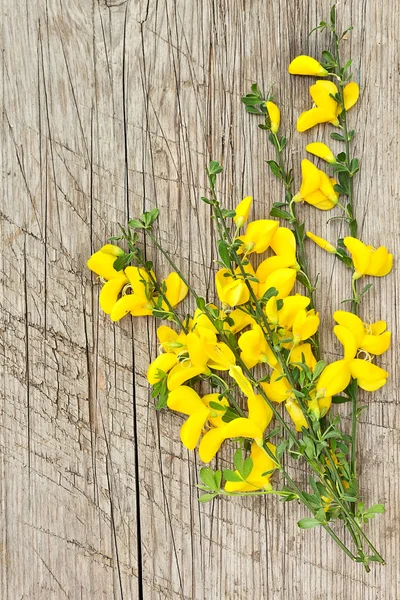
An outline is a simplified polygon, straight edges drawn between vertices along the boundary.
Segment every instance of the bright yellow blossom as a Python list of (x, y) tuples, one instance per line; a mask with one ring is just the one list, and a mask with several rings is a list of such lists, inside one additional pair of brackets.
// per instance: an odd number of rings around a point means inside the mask
[(278, 221), (269, 220), (263, 219), (265, 220), (257, 220), (248, 224), (245, 234), (237, 238), (243, 242), (243, 244), (240, 248), (240, 253), (246, 252), (248, 254), (255, 252), (258, 254), (265, 252), (269, 246), (279, 226)]
[(116, 301), (111, 311), (110, 315), (111, 321), (118, 321), (130, 312), (132, 316), (142, 316), (151, 315), (154, 305), (149, 296), (150, 275), (145, 270), (138, 267), (129, 266), (125, 268), (125, 274), (129, 280), (130, 288), (130, 293), (123, 296)]
[(285, 258), (289, 260), (288, 266), (292, 266), (297, 268), (296, 253), (296, 242), (294, 234), (291, 230), (286, 227), (278, 227), (270, 243), (271, 248), (275, 254), (283, 258)]
[(285, 407), (289, 414), (295, 425), (296, 431), (301, 431), (303, 427), (308, 428), (308, 424), (304, 414), (297, 400), (292, 397), (285, 402)]
[[(190, 450), (194, 449), (197, 445), (203, 429), (207, 420), (217, 422), (217, 426), (224, 425), (221, 419), (226, 409), (229, 405), (226, 399), (219, 400), (219, 394), (211, 394), (207, 395), (202, 398), (190, 387), (186, 386), (182, 386), (171, 391), (168, 397), (167, 404), (168, 408), (184, 414), (189, 417), (182, 426), (180, 432), (181, 441), (186, 448)], [(218, 411), (210, 406), (210, 401), (220, 405), (222, 410)]]
[(280, 111), (277, 105), (271, 101), (267, 101), (266, 104), (271, 125), (271, 131), (274, 135), (278, 132), (280, 123)]
[[(271, 489), (272, 487), (269, 481), (272, 474), (271, 472), (277, 467), (277, 463), (267, 454), (265, 450), (253, 442), (251, 448), (250, 457), (253, 463), (252, 469), (246, 481), (231, 482), (227, 481), (224, 488), (227, 492), (239, 492), (254, 491), (260, 489)], [(267, 443), (267, 445), (272, 454), (276, 454), (276, 448), (272, 443)], [(238, 474), (238, 471), (234, 471)]]
[[(300, 115), (297, 122), (297, 130), (303, 132), (318, 124), (328, 122), (336, 126), (339, 125), (338, 116), (343, 109), (340, 103), (335, 98), (338, 94), (337, 86), (333, 82), (326, 80), (319, 80), (309, 88), (314, 103), (314, 107)], [(358, 98), (359, 92), (358, 86), (355, 82), (351, 82), (344, 87), (343, 94), (345, 109), (348, 110), (355, 104)]]
[(313, 76), (324, 77), (329, 75), (328, 71), (315, 59), (309, 56), (304, 55), (300, 55), (293, 59), (288, 68), (289, 73), (293, 75), (309, 75)]
[(242, 334), (239, 339), (238, 344), (241, 351), (241, 358), (248, 368), (251, 368), (260, 363), (267, 363), (274, 367), (277, 361), (268, 344), (261, 328), (258, 324), (254, 324), (250, 330)]
[(115, 245), (111, 244), (107, 244), (91, 256), (87, 262), (87, 267), (107, 282), (103, 286), (99, 298), (100, 307), (106, 314), (110, 314), (120, 295), (124, 286), (128, 283), (128, 279), (123, 271), (118, 271), (113, 267), (116, 258), (124, 253), (122, 249)]
[(320, 320), (318, 314), (313, 310), (307, 311), (304, 309), (299, 310), (294, 319), (292, 327), (293, 339), (293, 343), (297, 344), (301, 341), (305, 341), (314, 335), (317, 331), (319, 326)]
[(250, 196), (246, 196), (237, 206), (235, 210), (236, 215), (233, 219), (235, 224), (238, 229), (242, 227), (247, 221), (253, 198)]
[(338, 196), (333, 187), (334, 183), (324, 172), (319, 170), (314, 164), (305, 158), (302, 162), (302, 182), (300, 190), (293, 198), (293, 201), (298, 202), (303, 200), (321, 210), (329, 210), (337, 204), (338, 200)]
[(260, 447), (263, 443), (264, 432), (272, 418), (272, 411), (264, 400), (261, 395), (256, 395), (252, 394), (248, 399), (248, 418), (241, 417), (229, 422), (225, 426), (216, 428), (209, 431), (204, 435), (200, 443), (199, 450), (200, 459), (204, 462), (210, 462), (217, 452), (224, 440), (231, 438), (243, 437), (253, 439)]
[(391, 271), (393, 262), (393, 255), (389, 253), (386, 247), (382, 246), (376, 249), (371, 246), (366, 245), (358, 239), (351, 237), (344, 237), (344, 243), (351, 255), (353, 261), (355, 272), (353, 278), (358, 279), (364, 275), (380, 276), (385, 276)]
[(356, 103), (359, 97), (359, 85), (355, 82), (350, 82), (345, 86), (343, 91), (344, 101), (344, 107), (346, 111), (350, 110)]
[(287, 379), (283, 377), (280, 369), (276, 367), (272, 372), (269, 382), (260, 382), (260, 384), (268, 398), (270, 400), (277, 403), (280, 403), (288, 399), (292, 394), (292, 389)]
[(389, 349), (391, 338), (391, 333), (386, 330), (386, 321), (379, 321), (372, 324), (366, 324), (355, 314), (345, 311), (335, 311), (333, 317), (338, 324), (348, 329), (354, 337), (357, 350), (362, 350), (368, 354), (377, 355), (381, 355)]
[(314, 142), (306, 145), (306, 151), (324, 160), (330, 164), (336, 164), (336, 159), (332, 151), (326, 144), (319, 142)]
[(324, 239), (310, 232), (306, 232), (307, 237), (310, 239), (317, 245), (326, 251), (332, 254), (336, 254), (336, 249), (331, 243)]
[(150, 384), (154, 385), (160, 380), (160, 376), (164, 373), (168, 373), (178, 362), (178, 357), (173, 353), (163, 353), (156, 357), (156, 358), (149, 366), (147, 372), (147, 379)]

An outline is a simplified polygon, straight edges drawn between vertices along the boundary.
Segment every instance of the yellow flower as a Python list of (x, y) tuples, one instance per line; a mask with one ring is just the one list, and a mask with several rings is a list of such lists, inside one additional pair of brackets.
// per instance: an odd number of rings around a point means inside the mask
[(277, 361), (268, 344), (264, 336), (264, 334), (261, 328), (258, 324), (254, 324), (252, 329), (242, 334), (238, 341), (239, 348), (241, 349), (241, 358), (248, 368), (251, 368), (260, 363), (267, 363), (273, 366), (275, 365)]
[(335, 164), (336, 162), (335, 156), (331, 150), (326, 144), (318, 142), (314, 142), (307, 145), (306, 147), (306, 151), (324, 160), (330, 164)]
[[(165, 293), (166, 298), (171, 306), (174, 307), (186, 297), (188, 292), (188, 288), (187, 286), (176, 272), (171, 272), (163, 282), (166, 288)], [(169, 308), (165, 301), (162, 302), (162, 308), (168, 312)]]
[(132, 316), (142, 316), (151, 315), (154, 305), (149, 298), (149, 293), (148, 286), (150, 283), (150, 276), (146, 271), (137, 267), (130, 266), (125, 268), (125, 273), (129, 281), (131, 293), (125, 295), (116, 301), (111, 311), (110, 315), (111, 321), (118, 321), (130, 312)]
[(316, 387), (317, 393), (317, 397), (330, 397), (343, 391), (348, 385), (351, 379), (351, 373), (348, 361), (341, 359), (343, 360), (336, 361), (326, 366), (319, 377)]
[(169, 391), (179, 388), (182, 384), (199, 375), (204, 374), (211, 374), (207, 366), (198, 366), (200, 367), (193, 366), (189, 360), (177, 363), (169, 372), (167, 382), (167, 387)]
[(331, 243), (324, 239), (310, 232), (306, 232), (307, 237), (311, 239), (314, 243), (326, 251), (332, 254), (336, 254), (336, 249)]
[(287, 379), (283, 377), (280, 369), (274, 369), (271, 375), (269, 383), (265, 382), (260, 382), (260, 384), (268, 398), (270, 400), (277, 403), (280, 403), (288, 399), (292, 394), (292, 389)]
[(231, 333), (236, 334), (249, 325), (253, 325), (255, 322), (253, 318), (248, 314), (244, 312), (240, 309), (235, 309), (229, 313), (229, 318), (234, 322), (233, 325), (229, 325), (225, 320), (224, 325), (224, 329), (231, 332)]
[(231, 438), (243, 437), (253, 439), (261, 447), (263, 443), (264, 432), (272, 418), (272, 411), (261, 396), (252, 394), (248, 399), (248, 418), (242, 417), (235, 419), (224, 426), (213, 429), (207, 432), (203, 437), (200, 443), (199, 450), (200, 459), (204, 462), (210, 462), (218, 451), (224, 440)]
[(346, 111), (350, 110), (356, 103), (359, 97), (359, 85), (355, 82), (350, 82), (345, 86), (343, 91), (344, 101), (344, 107)]
[(310, 299), (297, 293), (297, 295), (289, 296), (283, 299), (282, 306), (278, 312), (277, 306), (277, 298), (276, 296), (269, 299), (266, 305), (265, 311), (267, 316), (271, 323), (289, 329), (293, 326), (294, 319), (299, 311), (306, 308), (310, 304)]
[(358, 239), (351, 237), (344, 237), (344, 243), (351, 255), (353, 261), (355, 272), (353, 278), (358, 279), (364, 275), (380, 276), (385, 276), (391, 271), (393, 262), (393, 255), (389, 253), (386, 247), (382, 246), (377, 249), (366, 245)]
[(235, 358), (233, 353), (225, 343), (218, 342), (216, 334), (209, 328), (199, 326), (194, 330), (186, 335), (186, 339), (187, 347), (191, 364), (196, 367), (200, 367), (205, 368), (206, 366), (218, 370), (228, 370), (231, 365), (235, 363)]
[(178, 358), (176, 354), (167, 352), (168, 353), (163, 353), (156, 357), (149, 366), (147, 372), (147, 379), (150, 384), (154, 385), (160, 380), (163, 373), (168, 373), (178, 362)]
[(328, 71), (315, 59), (309, 56), (304, 55), (300, 55), (292, 60), (288, 68), (289, 73), (295, 75), (309, 75), (313, 76), (324, 77), (329, 75)]
[(243, 373), (242, 368), (236, 365), (231, 365), (229, 370), (229, 374), (235, 381), (240, 389), (245, 396), (249, 397), (253, 395), (253, 388), (251, 384), (248, 380)]
[(128, 279), (123, 271), (118, 271), (113, 267), (116, 258), (124, 253), (119, 247), (111, 244), (107, 244), (91, 256), (87, 262), (87, 267), (107, 282), (102, 287), (99, 297), (100, 308), (107, 314), (111, 314), (112, 310), (118, 299), (124, 286), (128, 283)]
[(274, 135), (278, 132), (280, 123), (280, 111), (277, 105), (271, 101), (267, 101), (266, 104), (271, 125), (271, 131)]
[(237, 238), (243, 242), (243, 244), (238, 251), (241, 253), (245, 252), (248, 254), (255, 252), (258, 254), (264, 252), (269, 247), (274, 235), (278, 229), (279, 225), (278, 221), (268, 220), (257, 220), (248, 224), (245, 234)]
[(293, 398), (289, 398), (285, 403), (285, 407), (289, 414), (295, 425), (296, 431), (301, 431), (303, 427), (308, 428), (308, 423), (298, 402), (298, 401)]
[(157, 336), (163, 350), (168, 353), (173, 353), (177, 355), (187, 350), (186, 345), (186, 336), (183, 331), (177, 332), (169, 326), (163, 325), (157, 328)]
[(296, 346), (291, 350), (290, 357), (290, 363), (305, 363), (310, 369), (313, 372), (317, 362), (312, 350), (310, 343), (304, 343)]
[(293, 198), (293, 201), (299, 202), (303, 200), (321, 210), (329, 210), (337, 204), (338, 200), (338, 195), (335, 191), (333, 186), (334, 184), (324, 172), (319, 170), (314, 164), (307, 159), (302, 160), (302, 182), (300, 190)]
[[(218, 426), (223, 423), (221, 419), (226, 409), (229, 405), (226, 399), (219, 400), (219, 394), (210, 394), (202, 398), (190, 387), (186, 386), (182, 386), (171, 391), (168, 397), (167, 404), (168, 408), (184, 414), (189, 417), (182, 426), (180, 432), (180, 437), (183, 444), (187, 449), (191, 450), (196, 447), (204, 427), (207, 420), (217, 422)], [(211, 402), (221, 405), (221, 412), (209, 406)]]
[(295, 284), (297, 272), (297, 270), (292, 268), (278, 268), (272, 272), (263, 280), (259, 280), (257, 295), (260, 299), (266, 291), (271, 288), (275, 288), (279, 291), (275, 299), (282, 299), (287, 297), (291, 292)]
[(253, 198), (251, 196), (247, 196), (238, 204), (235, 210), (236, 215), (233, 219), (235, 224), (238, 229), (242, 227), (247, 221)]
[(306, 311), (305, 309), (301, 309), (296, 315), (292, 325), (293, 341), (294, 344), (298, 344), (300, 341), (304, 341), (308, 339), (314, 335), (317, 331), (319, 326), (320, 320), (318, 314), (314, 310)]
[[(336, 86), (333, 82), (325, 80), (320, 80), (310, 87), (310, 91), (315, 107), (302, 113), (299, 117), (297, 123), (297, 130), (303, 132), (318, 124), (328, 122), (334, 125), (339, 125), (338, 116), (343, 110), (341, 104), (335, 100), (334, 96), (338, 95), (338, 90)], [(358, 87), (356, 83), (352, 82), (345, 86), (343, 93), (345, 110), (349, 110), (357, 101), (359, 93)]]
[[(260, 489), (271, 489), (272, 487), (269, 481), (272, 474), (271, 471), (277, 468), (277, 463), (268, 455), (264, 449), (258, 446), (256, 442), (253, 442), (251, 446), (250, 458), (252, 459), (253, 464), (251, 472), (245, 481), (232, 482), (227, 481), (224, 488), (227, 492), (237, 492), (254, 491)], [(276, 455), (276, 448), (273, 444), (269, 443), (267, 445), (272, 454)], [(239, 474), (237, 470), (235, 474)], [(263, 473), (268, 473), (267, 476)]]
[(232, 307), (238, 306), (245, 303), (249, 300), (250, 294), (249, 290), (245, 281), (239, 274), (235, 279), (228, 269), (220, 269), (216, 274), (216, 290), (219, 298), (222, 303)]
[(296, 253), (296, 242), (295, 237), (292, 231), (285, 227), (278, 227), (270, 243), (271, 248), (275, 254), (283, 258), (287, 258), (289, 262), (288, 266), (292, 266), (297, 268)]
[(361, 319), (355, 314), (345, 311), (335, 311), (333, 315), (334, 319), (339, 325), (349, 330), (354, 338), (356, 350), (360, 349), (369, 354), (377, 355), (381, 355), (389, 349), (391, 338), (391, 333), (386, 330), (386, 321), (379, 321), (370, 325), (363, 323)]

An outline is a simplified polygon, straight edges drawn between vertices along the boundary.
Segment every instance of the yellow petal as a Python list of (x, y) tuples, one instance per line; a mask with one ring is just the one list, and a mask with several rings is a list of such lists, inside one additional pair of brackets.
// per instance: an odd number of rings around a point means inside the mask
[(165, 294), (167, 299), (173, 308), (174, 307), (185, 298), (188, 292), (188, 288), (187, 286), (176, 272), (171, 272), (168, 276), (164, 281), (166, 285), (166, 290)]
[(279, 312), (279, 324), (283, 327), (290, 329), (293, 325), (294, 320), (296, 316), (299, 311), (308, 307), (310, 303), (310, 298), (303, 296), (299, 294), (295, 294), (294, 296), (289, 296), (283, 300), (283, 304), (281, 309)]
[(282, 373), (275, 369), (272, 373), (271, 378), (269, 383), (265, 382), (261, 382), (260, 384), (269, 399), (274, 402), (280, 403), (288, 399), (292, 393), (292, 389), (289, 383), (285, 377), (282, 377)]
[(250, 223), (247, 227), (245, 234), (240, 238), (243, 239), (244, 245), (246, 247), (250, 246), (251, 248), (250, 252), (263, 253), (268, 247), (279, 226), (278, 221), (268, 220), (257, 220)]
[(314, 311), (310, 311), (307, 313), (304, 309), (298, 312), (294, 320), (292, 330), (294, 338), (297, 342), (300, 341), (304, 341), (308, 339), (314, 335), (318, 329), (320, 321), (319, 316)]
[(377, 249), (372, 251), (370, 257), (370, 262), (366, 274), (377, 276), (383, 270), (385, 271), (384, 274), (387, 274), (386, 267), (388, 263), (388, 259), (389, 255), (388, 250), (382, 246)]
[(275, 252), (278, 256), (287, 258), (292, 263), (285, 266), (296, 265), (296, 242), (295, 237), (292, 231), (285, 227), (278, 227), (278, 228), (273, 237), (270, 244), (271, 249)]
[(364, 243), (357, 239), (349, 236), (344, 238), (344, 243), (346, 247), (349, 251), (351, 255), (353, 262), (355, 270), (358, 274), (360, 276), (364, 275), (368, 270), (369, 265), (371, 260), (371, 251)]
[(256, 395), (249, 396), (248, 401), (248, 417), (259, 429), (263, 433), (269, 424), (272, 418), (273, 414), (272, 410), (261, 395), (258, 394)]
[(205, 406), (200, 397), (190, 386), (180, 386), (169, 393), (167, 403), (168, 408), (189, 416), (198, 413), (206, 413), (206, 419), (209, 413), (207, 406)]
[(316, 59), (306, 55), (300, 55), (292, 60), (288, 68), (289, 74), (300, 75), (307, 75), (323, 77), (329, 75), (329, 74)]
[(334, 83), (328, 80), (318, 81), (310, 87), (310, 93), (312, 98), (318, 109), (322, 109), (326, 114), (330, 116), (329, 121), (335, 120), (339, 106), (335, 99), (331, 97), (338, 93), (338, 89)]
[(191, 366), (189, 362), (187, 367), (184, 363), (179, 363), (174, 366), (172, 370), (169, 372), (167, 384), (168, 389), (171, 391), (181, 386), (185, 382), (207, 371), (205, 368)]
[(300, 114), (297, 121), (296, 127), (298, 132), (304, 132), (313, 127), (319, 124), (328, 122), (332, 119), (332, 114), (321, 108), (313, 108)]
[(136, 267), (129, 266), (125, 269), (125, 273), (128, 278), (132, 288), (133, 294), (134, 294), (143, 298), (147, 298), (147, 285), (150, 281), (150, 277), (148, 273), (143, 269)]
[(330, 210), (335, 207), (337, 203), (337, 199), (334, 201), (328, 200), (320, 189), (304, 197), (304, 201), (313, 206), (319, 210)]
[(290, 356), (290, 363), (296, 363), (304, 362), (313, 372), (317, 362), (312, 350), (310, 343), (304, 343), (298, 345), (292, 349)]
[(253, 388), (249, 381), (244, 375), (241, 367), (234, 365), (233, 364), (229, 370), (229, 374), (235, 381), (238, 385), (241, 390), (244, 394), (244, 395), (248, 397), (253, 395)]
[(277, 325), (279, 322), (279, 313), (277, 305), (277, 300), (275, 296), (272, 296), (267, 302), (265, 308), (265, 313), (268, 319), (272, 324)]
[(207, 463), (211, 461), (214, 457), (218, 451), (222, 443), (226, 439), (224, 436), (224, 427), (218, 428), (220, 427), (209, 430), (203, 437), (200, 442), (199, 449), (199, 454), (201, 461)]
[(116, 257), (120, 256), (124, 254), (124, 251), (119, 247), (113, 244), (104, 244), (100, 250), (103, 253), (110, 254), (115, 257)]
[(167, 373), (177, 364), (178, 360), (176, 355), (171, 353), (163, 353), (158, 356), (149, 366), (147, 372), (147, 378), (148, 382), (152, 385), (156, 384), (160, 379), (158, 371), (161, 371)]
[(133, 316), (144, 316), (152, 314), (152, 308), (149, 304), (146, 298), (132, 294), (127, 294), (129, 295), (122, 296), (114, 305), (110, 314), (111, 320), (115, 322), (118, 321), (129, 313)]
[(224, 343), (221, 342), (216, 344), (213, 348), (207, 348), (207, 353), (209, 358), (208, 365), (209, 368), (217, 370), (229, 370), (230, 366), (236, 362), (235, 356), (231, 349)]
[(344, 106), (346, 111), (350, 110), (356, 103), (359, 97), (359, 85), (355, 82), (350, 82), (345, 86), (343, 90), (344, 102)]
[(277, 133), (279, 128), (280, 122), (280, 111), (277, 105), (271, 101), (267, 101), (266, 106), (270, 120), (271, 126), (271, 132), (275, 134)]
[(380, 355), (387, 351), (390, 345), (391, 337), (391, 333), (387, 331), (379, 335), (365, 335), (362, 343), (361, 348), (367, 352), (374, 355)]
[(385, 276), (392, 270), (393, 260), (393, 256), (392, 254), (388, 254), (386, 262), (382, 265), (380, 269), (375, 272), (374, 275), (380, 277)]
[(329, 200), (334, 204), (337, 204), (338, 200), (338, 195), (335, 191), (333, 185), (330, 180), (328, 176), (323, 172), (321, 171), (320, 189), (325, 196)]
[[(226, 424), (222, 419), (226, 411), (229, 406), (228, 400), (224, 397), (220, 398), (220, 396), (217, 392), (212, 394), (208, 394), (202, 397), (202, 401), (205, 406), (209, 409), (209, 414), (208, 419), (214, 427), (224, 427)], [(209, 406), (211, 402), (220, 405), (223, 410), (219, 411)], [(210, 416), (214, 414), (216, 416)]]
[(288, 268), (293, 266), (293, 261), (290, 257), (278, 256), (273, 256), (263, 260), (257, 269), (255, 277), (259, 280), (260, 284), (261, 283), (265, 282), (268, 276), (272, 273), (278, 269), (284, 268)]
[(116, 303), (124, 285), (129, 282), (126, 277), (119, 277), (112, 279), (108, 280), (103, 286), (100, 292), (99, 299), (100, 306), (103, 311), (107, 314), (111, 314), (112, 310)]
[(249, 214), (253, 199), (252, 196), (246, 196), (237, 206), (235, 209), (236, 216), (233, 219), (235, 224), (237, 228), (241, 227), (247, 222)]
[(370, 333), (375, 336), (383, 333), (386, 331), (387, 325), (386, 321), (381, 320), (371, 324), (368, 328), (368, 333)]
[(350, 384), (351, 374), (349, 363), (343, 359), (332, 363), (325, 367), (318, 380), (316, 388), (319, 397), (325, 397), (332, 396), (341, 392)]
[(367, 361), (359, 359), (354, 359), (350, 365), (352, 377), (357, 380), (359, 387), (367, 391), (375, 391), (382, 387), (385, 384), (389, 374), (383, 369)]
[(230, 331), (235, 334), (239, 332), (247, 326), (254, 323), (254, 319), (249, 315), (239, 309), (236, 309), (229, 313), (229, 317), (234, 321), (234, 325), (229, 325), (226, 323), (224, 323), (224, 328)]
[(352, 332), (355, 338), (357, 348), (360, 348), (364, 337), (364, 325), (361, 319), (356, 315), (347, 311), (338, 310), (333, 313), (333, 317), (336, 322), (340, 325), (344, 326)]
[(271, 288), (275, 288), (279, 291), (275, 299), (282, 299), (287, 297), (293, 289), (296, 279), (297, 270), (289, 268), (281, 268), (271, 273), (263, 284), (259, 284), (258, 296), (262, 297), (267, 290)]
[(308, 428), (307, 420), (303, 414), (302, 410), (296, 400), (288, 400), (285, 404), (286, 409), (288, 412), (295, 425), (296, 431), (301, 431), (303, 427)]
[(241, 437), (255, 439), (261, 440), (264, 432), (262, 428), (252, 420), (248, 418), (241, 417), (231, 421), (227, 424), (221, 430), (224, 436), (224, 439)]
[(354, 334), (351, 330), (346, 327), (342, 325), (336, 325), (333, 329), (336, 336), (344, 348), (344, 358), (346, 361), (350, 360), (354, 358), (357, 352), (358, 346), (356, 338)]
[(218, 296), (221, 302), (232, 307), (246, 303), (249, 299), (250, 293), (248, 288), (244, 280), (240, 278), (234, 279), (227, 269), (220, 269), (216, 274), (216, 288)]
[(116, 271), (113, 265), (116, 259), (115, 255), (109, 253), (103, 252), (100, 250), (92, 255), (87, 261), (87, 265), (89, 269), (107, 281), (115, 278), (119, 278), (124, 277), (124, 273), (121, 271)]
[(302, 174), (302, 182), (299, 194), (303, 199), (310, 194), (318, 190), (320, 186), (321, 176), (321, 172), (312, 162), (307, 159), (303, 159), (301, 164)]
[(195, 333), (191, 332), (187, 334), (186, 339), (187, 348), (189, 353), (190, 361), (194, 367), (199, 367), (204, 368), (208, 361), (208, 355), (205, 350), (205, 342)]
[(307, 237), (312, 240), (315, 244), (323, 249), (328, 252), (334, 254), (336, 253), (336, 249), (331, 243), (324, 239), (310, 232), (306, 232)]
[(189, 450), (193, 450), (197, 445), (199, 440), (206, 421), (208, 416), (208, 410), (203, 406), (204, 410), (200, 412), (196, 412), (189, 417), (182, 426), (180, 432), (180, 438), (184, 446)]
[(306, 151), (324, 160), (330, 164), (335, 164), (336, 160), (334, 155), (332, 151), (326, 144), (319, 142), (315, 142), (307, 145), (306, 147)]

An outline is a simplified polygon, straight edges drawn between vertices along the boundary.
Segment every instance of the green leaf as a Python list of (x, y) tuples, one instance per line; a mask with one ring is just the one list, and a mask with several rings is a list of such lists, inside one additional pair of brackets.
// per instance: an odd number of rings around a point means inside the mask
[(223, 168), (218, 161), (211, 161), (209, 165), (208, 170), (210, 175), (216, 175), (222, 172), (223, 170)]
[(318, 519), (314, 518), (304, 518), (297, 522), (298, 527), (302, 529), (307, 529), (315, 527), (321, 525), (321, 523)]
[(134, 254), (133, 253), (129, 253), (127, 254), (125, 253), (120, 256), (114, 261), (113, 266), (116, 271), (120, 271), (126, 267), (132, 260), (134, 258)]
[(219, 403), (212, 401), (209, 403), (209, 407), (216, 411), (223, 412), (225, 412), (226, 411), (226, 407), (223, 405)]
[(231, 469), (227, 469), (223, 471), (223, 476), (225, 480), (225, 481), (234, 482), (242, 482), (243, 480), (241, 476), (237, 473)]
[(249, 476), (252, 470), (253, 466), (253, 460), (249, 457), (247, 458), (246, 458), (243, 464), (243, 479), (246, 480)]
[(265, 162), (267, 162), (269, 166), (271, 171), (274, 175), (276, 177), (280, 180), (282, 179), (282, 173), (280, 168), (276, 161), (272, 160), (268, 160)]
[(221, 212), (223, 217), (226, 218), (231, 218), (235, 217), (236, 213), (235, 210), (231, 210), (223, 208)]
[(268, 288), (259, 301), (260, 302), (266, 303), (271, 298), (278, 295), (278, 291), (276, 288), (272, 287), (270, 288)]
[(206, 302), (204, 298), (200, 297), (197, 297), (196, 300), (196, 304), (199, 309), (203, 311), (204, 311), (206, 306)]
[(340, 134), (336, 132), (332, 132), (334, 133), (331, 133), (331, 138), (335, 140), (343, 142), (345, 141), (343, 136)]
[(283, 219), (286, 220), (291, 220), (292, 218), (291, 214), (287, 211), (279, 209), (280, 208), (273, 207), (270, 211), (270, 216)]
[(208, 502), (212, 500), (219, 494), (216, 493), (212, 493), (214, 494), (205, 494), (201, 495), (198, 499), (198, 501), (203, 503)]
[(364, 513), (367, 514), (382, 514), (386, 512), (385, 509), (384, 505), (380, 504), (376, 504), (367, 509), (368, 510)]
[(235, 452), (233, 461), (234, 463), (235, 468), (241, 473), (242, 472), (243, 464), (243, 458), (242, 451), (239, 447)]
[(201, 199), (203, 202), (209, 205), (213, 205), (214, 203), (214, 201), (202, 196)]
[(314, 369), (313, 374), (313, 380), (316, 380), (320, 375), (324, 369), (326, 365), (325, 361), (321, 360), (319, 361), (318, 361)]
[(341, 404), (352, 401), (351, 400), (351, 398), (343, 396), (338, 395), (334, 395), (333, 397), (332, 395), (332, 403), (337, 404)]
[(216, 485), (215, 476), (214, 471), (210, 468), (204, 467), (200, 469), (200, 477), (204, 484), (208, 486), (209, 488), (210, 489), (215, 491), (218, 489)]
[(137, 219), (132, 219), (128, 221), (129, 228), (130, 227), (136, 229), (144, 228), (144, 225), (141, 220)]
[(230, 257), (227, 243), (223, 240), (219, 240), (217, 241), (218, 253), (223, 263), (226, 267), (226, 268), (230, 269), (231, 265)]

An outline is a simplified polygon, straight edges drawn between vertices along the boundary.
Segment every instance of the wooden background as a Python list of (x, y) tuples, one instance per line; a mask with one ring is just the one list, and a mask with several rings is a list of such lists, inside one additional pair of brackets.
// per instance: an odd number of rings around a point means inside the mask
[[(158, 206), (162, 213), (160, 237), (197, 288), (207, 288), (212, 299), (214, 254), (208, 207), (198, 201), (205, 192), (204, 165), (213, 157), (226, 166), (218, 191), (229, 208), (248, 193), (255, 197), (253, 217), (265, 217), (272, 202), (281, 199), (281, 189), (269, 174), (264, 161), (273, 154), (254, 118), (245, 114), (239, 98), (255, 80), (266, 90), (275, 82), (276, 99), (283, 109), (283, 130), (290, 131), (300, 111), (310, 106), (307, 78), (289, 78), (286, 65), (297, 53), (317, 54), (326, 47), (326, 33), (307, 38), (308, 31), (329, 13), (329, 0), (218, 0), (36, 0), (2, 0), (2, 168), (1, 283), (2, 287), (1, 494), (0, 596), (5, 600), (107, 600), (154, 599), (245, 600), (260, 597), (276, 600), (308, 599), (397, 600), (400, 596), (399, 539), (399, 427), (398, 294), (396, 269), (387, 279), (377, 280), (362, 309), (365, 321), (386, 318), (394, 336), (392, 350), (379, 362), (391, 371), (390, 383), (376, 394), (364, 395), (369, 409), (362, 414), (359, 441), (362, 489), (367, 503), (385, 502), (388, 512), (366, 528), (389, 563), (368, 574), (343, 556), (323, 531), (298, 531), (296, 521), (307, 512), (295, 505), (283, 505), (272, 499), (240, 499), (199, 506), (195, 486), (199, 467), (197, 455), (184, 451), (178, 440), (180, 416), (155, 412), (144, 375), (149, 361), (157, 352), (154, 321), (127, 318), (115, 327), (98, 309), (99, 286), (86, 267), (86, 261), (129, 216), (137, 216), (143, 209)], [(357, 183), (357, 211), (363, 239), (375, 245), (386, 244), (399, 258), (399, 53), (400, 11), (382, 1), (341, 0), (338, 7), (340, 24), (356, 26), (342, 50), (355, 59), (355, 73), (362, 89), (360, 104), (351, 113), (351, 125), (357, 129), (356, 148), (363, 167)], [(349, 279), (341, 265), (309, 244), (313, 270), (322, 272), (319, 300), (328, 360), (339, 356), (340, 346), (331, 339), (331, 313), (349, 293)], [(337, 221), (326, 225), (327, 215), (308, 207), (302, 210), (308, 228), (334, 240), (341, 231)], [(288, 157), (298, 166), (306, 141), (328, 140), (329, 126), (304, 134), (292, 133)], [(150, 247), (147, 251), (161, 275), (168, 271)], [(298, 464), (294, 476), (305, 482), (305, 470)]]

